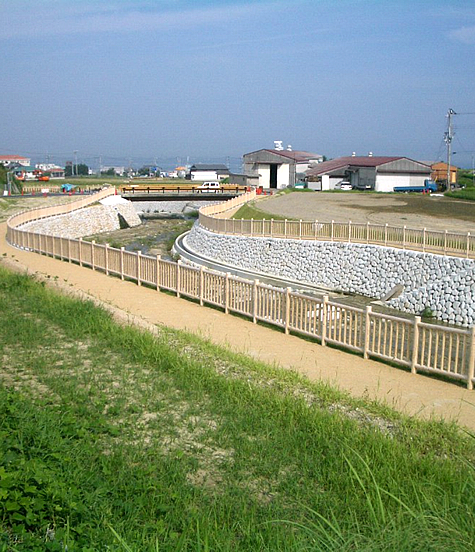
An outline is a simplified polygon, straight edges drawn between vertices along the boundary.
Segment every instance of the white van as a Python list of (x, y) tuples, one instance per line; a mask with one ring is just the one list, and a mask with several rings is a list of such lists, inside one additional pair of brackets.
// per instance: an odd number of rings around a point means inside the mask
[(221, 188), (221, 186), (219, 182), (215, 181), (210, 181), (212, 182), (203, 182), (198, 188), (198, 192), (218, 192)]

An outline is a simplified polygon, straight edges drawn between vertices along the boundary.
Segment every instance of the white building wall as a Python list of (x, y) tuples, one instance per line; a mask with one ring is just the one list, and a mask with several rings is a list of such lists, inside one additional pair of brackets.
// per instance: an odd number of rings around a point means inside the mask
[(268, 188), (270, 184), (270, 165), (263, 164), (259, 164), (258, 170), (259, 178), (259, 184), (257, 185), (264, 187), (264, 188)]
[(330, 190), (330, 179), (329, 175), (322, 175), (321, 178), (321, 189), (322, 191), (326, 191)]
[(423, 186), (427, 176), (423, 175), (385, 175), (377, 174), (376, 177), (375, 191), (380, 192), (393, 192), (395, 187)]
[(290, 183), (290, 165), (288, 164), (283, 164), (278, 167), (277, 172), (277, 188), (280, 189), (287, 187)]
[(193, 171), (191, 174), (191, 180), (194, 181), (217, 181), (218, 179), (216, 171)]

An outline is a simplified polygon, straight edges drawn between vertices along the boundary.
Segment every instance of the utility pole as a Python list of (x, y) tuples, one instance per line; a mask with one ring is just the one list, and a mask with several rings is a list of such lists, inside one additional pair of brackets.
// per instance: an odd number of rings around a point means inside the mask
[(450, 191), (451, 187), (451, 180), (450, 176), (451, 166), (451, 148), (454, 132), (453, 134), (452, 117), (454, 115), (456, 115), (456, 113), (453, 109), (449, 109), (447, 113), (448, 123), (448, 129), (445, 133), (444, 140), (447, 146), (447, 190)]

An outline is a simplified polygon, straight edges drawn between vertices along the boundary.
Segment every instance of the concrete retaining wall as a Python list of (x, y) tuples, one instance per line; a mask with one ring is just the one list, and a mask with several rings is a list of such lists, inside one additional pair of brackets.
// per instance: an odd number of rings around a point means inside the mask
[(399, 297), (388, 302), (389, 306), (417, 315), (427, 308), (440, 320), (467, 326), (475, 324), (475, 261), (463, 259), (368, 245), (235, 236), (214, 234), (195, 224), (185, 243), (192, 251), (222, 262), (276, 276), (318, 284), (346, 292), (351, 292), (380, 299), (399, 283), (405, 288)]

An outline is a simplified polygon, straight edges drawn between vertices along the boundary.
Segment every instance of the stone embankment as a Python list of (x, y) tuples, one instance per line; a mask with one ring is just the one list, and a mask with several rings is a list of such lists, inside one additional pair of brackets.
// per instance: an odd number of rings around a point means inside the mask
[(105, 204), (95, 205), (66, 214), (35, 221), (25, 224), (19, 228), (26, 229), (32, 232), (73, 239), (110, 231), (117, 230), (122, 227), (119, 214), (130, 227), (141, 225), (141, 221), (131, 202), (118, 198), (111, 201), (112, 204)]
[(197, 202), (183, 201), (137, 201), (132, 203), (138, 213), (144, 213), (148, 214), (155, 213), (187, 214), (191, 212), (197, 212), (200, 207), (220, 203), (215, 200), (213, 201), (201, 201)]
[(195, 252), (222, 262), (252, 270), (293, 280), (305, 281), (343, 291), (381, 299), (397, 285), (402, 285), (404, 289), (400, 296), (389, 301), (388, 306), (417, 315), (429, 309), (436, 318), (451, 323), (467, 326), (475, 324), (475, 261), (376, 246), (344, 243), (219, 235), (208, 231), (196, 224), (186, 239), (186, 246)]

